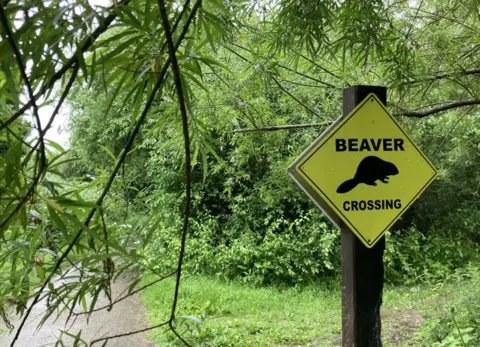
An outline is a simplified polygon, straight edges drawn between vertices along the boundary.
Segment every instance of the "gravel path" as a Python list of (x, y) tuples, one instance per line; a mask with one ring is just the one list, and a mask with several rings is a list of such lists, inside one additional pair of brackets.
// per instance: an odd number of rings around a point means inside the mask
[[(147, 327), (145, 316), (146, 311), (138, 296), (134, 295), (116, 304), (110, 312), (104, 310), (93, 313), (87, 323), (86, 316), (79, 316), (72, 326), (72, 318), (68, 325), (68, 332), (75, 334), (81, 329), (81, 336), (84, 341), (88, 342), (96, 338), (129, 332)], [(65, 320), (69, 313), (63, 313), (55, 323), (55, 317), (51, 317), (40, 330), (36, 332), (36, 327), (46, 309), (45, 301), (37, 303), (25, 325), (19, 338), (15, 344), (16, 347), (27, 347), (54, 346), (60, 334), (60, 330), (65, 330)], [(153, 343), (148, 341), (143, 333), (111, 340), (106, 345), (113, 347), (154, 347)], [(0, 318), (0, 346), (9, 346), (13, 338), (13, 332), (9, 335), (2, 320)], [(127, 279), (121, 279), (112, 284), (113, 297), (114, 299), (127, 287), (128, 283)], [(98, 300), (96, 307), (100, 307), (109, 303), (102, 295)], [(73, 346), (73, 339), (63, 338), (65, 346)], [(20, 325), (20, 318), (11, 321), (16, 328)], [(102, 346), (102, 342), (93, 346)]]

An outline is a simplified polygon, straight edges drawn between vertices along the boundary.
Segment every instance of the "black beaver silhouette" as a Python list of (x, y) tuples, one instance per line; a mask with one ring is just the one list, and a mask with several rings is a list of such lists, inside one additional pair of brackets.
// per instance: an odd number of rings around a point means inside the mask
[(375, 180), (379, 180), (384, 183), (388, 183), (388, 176), (393, 175), (397, 175), (399, 172), (397, 168), (393, 163), (385, 161), (375, 156), (368, 156), (363, 159), (358, 166), (354, 178), (344, 181), (337, 189), (336, 193), (346, 193), (355, 188), (358, 184), (363, 183), (369, 185), (376, 186)]

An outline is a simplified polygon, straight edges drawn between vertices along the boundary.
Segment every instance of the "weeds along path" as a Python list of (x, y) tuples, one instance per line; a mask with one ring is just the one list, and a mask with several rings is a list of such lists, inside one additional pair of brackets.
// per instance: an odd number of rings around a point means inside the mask
[[(66, 327), (65, 322), (69, 312), (63, 313), (55, 322), (55, 317), (51, 317), (37, 332), (37, 326), (46, 310), (46, 300), (39, 302), (34, 308), (22, 331), (20, 336), (15, 345), (19, 347), (38, 347), (46, 345), (53, 346), (64, 329), (75, 335), (78, 331), (82, 329), (81, 338), (86, 342), (99, 338), (128, 332), (148, 327), (145, 318), (145, 310), (137, 294), (117, 303), (110, 312), (103, 310), (93, 313), (87, 324), (86, 315), (78, 316), (76, 320), (72, 317)], [(115, 339), (108, 342), (106, 346), (125, 347), (153, 347), (154, 343), (148, 341), (143, 333)], [(9, 334), (2, 320), (0, 318), (0, 346), (9, 346), (13, 337), (13, 332)], [(128, 285), (128, 279), (120, 279), (112, 284), (113, 299), (118, 297)], [(100, 307), (108, 305), (108, 300), (102, 294), (95, 306)], [(73, 339), (65, 336), (63, 339), (65, 346), (73, 346)], [(11, 321), (16, 329), (20, 323), (20, 316)], [(103, 342), (99, 342), (93, 346), (102, 346)]]

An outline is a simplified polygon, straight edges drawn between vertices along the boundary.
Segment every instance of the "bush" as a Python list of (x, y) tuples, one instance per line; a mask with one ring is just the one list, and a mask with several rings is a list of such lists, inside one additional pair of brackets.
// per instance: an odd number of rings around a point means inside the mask
[(392, 233), (387, 232), (387, 236), (386, 249), (384, 258), (385, 268), (385, 276), (387, 281), (393, 284), (411, 284), (421, 282), (432, 282), (436, 280), (446, 279), (456, 270), (463, 267), (471, 260), (478, 257), (478, 251), (473, 242), (457, 237), (449, 237), (440, 232), (430, 234), (426, 236), (417, 229), (413, 227), (405, 231)]
[[(273, 284), (296, 285), (315, 281), (323, 277), (336, 277), (341, 273), (340, 256), (340, 233), (317, 211), (312, 209), (309, 213), (293, 221), (278, 219), (270, 220), (267, 226), (259, 230), (249, 229), (248, 224), (238, 225), (235, 231), (225, 229), (225, 223), (214, 217), (206, 215), (192, 219), (187, 243), (184, 269), (191, 274), (216, 276), (226, 279), (239, 279), (245, 282), (261, 285)], [(393, 284), (411, 284), (421, 282), (432, 282), (447, 278), (457, 269), (461, 268), (472, 259), (478, 258), (478, 251), (472, 242), (458, 238), (450, 238), (439, 233), (426, 236), (414, 227), (401, 232), (387, 233), (386, 249), (384, 258), (386, 282)], [(158, 228), (147, 247), (145, 255), (157, 269), (166, 272), (170, 271), (175, 267), (180, 236), (181, 222), (179, 218), (158, 214)]]
[(452, 293), (454, 300), (449, 302), (449, 306), (445, 306), (444, 304), (436, 305), (435, 310), (440, 313), (436, 318), (428, 320), (426, 324), (421, 328), (420, 332), (424, 339), (423, 344), (427, 346), (437, 347), (470, 346), (480, 346), (480, 272), (478, 267), (469, 266), (466, 270), (456, 273), (457, 281), (459, 276), (465, 285), (460, 287), (456, 292)]
[[(314, 211), (292, 222), (278, 220), (271, 223), (264, 234), (247, 229), (234, 238), (230, 237), (219, 241), (218, 236), (221, 225), (214, 217), (207, 217), (192, 221), (190, 233), (187, 243), (185, 270), (193, 274), (212, 275), (227, 279), (240, 279), (246, 282), (262, 285), (271, 284), (282, 284), (291, 285), (308, 282), (324, 276), (332, 277), (339, 274), (340, 264), (340, 255), (339, 232), (329, 226), (324, 218), (318, 212)], [(165, 261), (157, 262), (157, 267), (165, 272), (173, 267), (176, 260), (175, 253), (178, 249), (178, 227), (168, 227), (161, 230), (152, 240), (146, 251), (147, 258), (152, 259), (163, 253)]]

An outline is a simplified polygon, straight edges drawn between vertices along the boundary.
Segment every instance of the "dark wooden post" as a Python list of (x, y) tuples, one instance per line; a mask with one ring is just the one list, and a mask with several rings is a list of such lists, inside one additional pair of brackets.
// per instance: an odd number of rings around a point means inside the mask
[[(384, 277), (383, 256), (385, 248), (385, 237), (381, 238), (371, 249), (367, 248), (347, 227), (343, 227), (341, 233), (342, 255), (342, 347), (381, 347), (381, 326), (380, 309), (382, 302), (382, 296)], [(373, 92), (386, 106), (386, 88), (375, 86), (354, 86), (343, 90), (343, 116), (348, 115), (368, 94)]]

